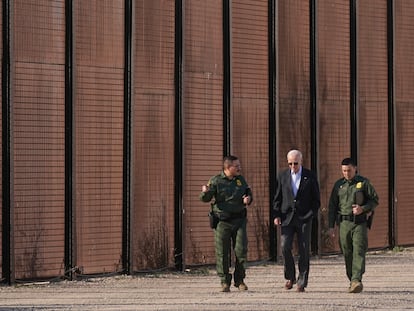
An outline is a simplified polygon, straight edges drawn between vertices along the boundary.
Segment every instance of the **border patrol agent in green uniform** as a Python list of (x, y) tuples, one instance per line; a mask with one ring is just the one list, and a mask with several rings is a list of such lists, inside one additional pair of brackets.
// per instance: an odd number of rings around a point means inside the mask
[(331, 237), (335, 237), (335, 233), (333, 229), (336, 222), (339, 227), (339, 242), (344, 256), (347, 276), (351, 283), (348, 291), (351, 293), (359, 293), (363, 290), (362, 277), (365, 271), (365, 259), (368, 246), (368, 228), (367, 221), (378, 204), (378, 196), (374, 188), (368, 179), (362, 176), (356, 174), (356, 164), (351, 158), (345, 158), (342, 162), (342, 173), (344, 177), (338, 180), (333, 187), (329, 202), (329, 225)]
[(232, 276), (229, 271), (231, 256), (231, 247), (233, 242), (233, 248), (235, 255), (234, 282), (234, 286), (241, 290), (247, 290), (248, 288), (244, 281), (246, 274), (245, 270), (247, 262), (247, 213), (246, 206), (251, 204), (253, 199), (251, 189), (242, 175), (241, 177), (241, 167), (238, 158), (234, 156), (226, 156), (223, 161), (223, 171), (218, 175), (211, 177), (207, 185), (202, 185), (202, 191), (200, 195), (200, 200), (204, 202), (208, 202), (212, 201), (212, 213), (217, 219), (215, 230), (216, 269), (221, 281), (221, 291), (229, 293)]

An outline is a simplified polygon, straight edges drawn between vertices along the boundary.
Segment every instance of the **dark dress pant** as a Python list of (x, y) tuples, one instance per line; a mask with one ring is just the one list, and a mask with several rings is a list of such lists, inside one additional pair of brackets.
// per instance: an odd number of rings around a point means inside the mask
[[(294, 217), (289, 225), (281, 227), (281, 244), (284, 261), (284, 271), (285, 279), (293, 281), (297, 283), (297, 286), (303, 287), (303, 288), (307, 286), (308, 280), (310, 262), (310, 253), (309, 249), (312, 224), (312, 218), (304, 222), (301, 221)], [(297, 245), (299, 257), (298, 258), (298, 266), (299, 274), (296, 280), (296, 277), (295, 261), (292, 252), (293, 241), (296, 233), (297, 239)]]

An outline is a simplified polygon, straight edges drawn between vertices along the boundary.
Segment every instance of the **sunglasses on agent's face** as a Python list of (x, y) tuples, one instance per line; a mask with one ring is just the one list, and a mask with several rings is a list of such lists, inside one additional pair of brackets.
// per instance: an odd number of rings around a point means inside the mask
[(288, 165), (291, 166), (296, 166), (300, 163), (296, 162), (289, 162)]

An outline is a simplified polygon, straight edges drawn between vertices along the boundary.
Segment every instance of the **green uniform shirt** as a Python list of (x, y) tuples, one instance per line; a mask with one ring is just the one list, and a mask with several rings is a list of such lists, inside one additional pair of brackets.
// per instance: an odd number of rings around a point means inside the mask
[(353, 179), (349, 181), (344, 178), (339, 179), (334, 185), (329, 202), (329, 228), (333, 228), (335, 224), (338, 214), (343, 215), (352, 215), (352, 204), (357, 204), (357, 196), (362, 195), (363, 199), (361, 206), (365, 214), (375, 209), (378, 204), (378, 196), (374, 188), (368, 179), (357, 174)]
[(223, 171), (221, 174), (211, 177), (208, 183), (209, 191), (200, 193), (200, 200), (204, 202), (210, 202), (213, 198), (213, 212), (223, 212), (233, 214), (237, 214), (243, 211), (245, 207), (243, 203), (243, 196), (247, 195), (251, 197), (250, 204), (253, 199), (251, 190), (243, 176), (236, 176), (231, 180), (227, 178)]

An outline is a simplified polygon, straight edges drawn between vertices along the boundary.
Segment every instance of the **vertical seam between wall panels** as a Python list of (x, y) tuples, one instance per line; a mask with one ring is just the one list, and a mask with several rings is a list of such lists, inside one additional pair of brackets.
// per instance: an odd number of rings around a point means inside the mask
[(66, 0), (65, 3), (65, 214), (64, 251), (65, 277), (72, 279), (74, 264), (73, 241), (74, 234), (73, 207), (73, 0)]
[[(310, 75), (309, 79), (310, 83), (311, 119), (311, 168), (318, 179), (319, 174), (318, 157), (319, 152), (318, 135), (318, 118), (317, 111), (318, 113), (317, 100), (317, 74), (316, 41), (317, 25), (316, 21), (317, 17), (316, 11), (316, 6), (317, 0), (310, 0), (309, 5), (310, 39)], [(311, 250), (313, 254), (318, 254), (321, 248), (321, 235), (319, 223), (320, 217), (315, 217), (312, 222), (312, 229)]]
[(183, 126), (182, 107), (183, 59), (183, 3), (184, 0), (175, 0), (175, 57), (174, 71), (175, 81), (175, 97), (174, 138), (175, 142), (174, 147), (174, 214), (174, 261), (176, 269), (181, 271), (185, 268), (183, 260), (184, 256), (183, 255)]
[(394, 32), (395, 28), (394, 19), (394, 0), (387, 0), (387, 20), (388, 62), (388, 121), (389, 139), (388, 137), (389, 155), (389, 191), (388, 195), (389, 201), (389, 210), (388, 208), (389, 224), (388, 228), (389, 234), (389, 245), (394, 248), (396, 241), (396, 215), (395, 196), (396, 192), (395, 185), (396, 176), (395, 161), (395, 146), (396, 142), (395, 137), (395, 112), (394, 89)]
[(131, 171), (131, 152), (132, 112), (132, 92), (131, 88), (132, 82), (132, 6), (132, 0), (125, 0), (124, 17), (124, 99), (124, 122), (123, 153), (123, 194), (122, 233), (122, 265), (125, 273), (130, 274), (131, 272)]
[(3, 0), (2, 5), (2, 42), (3, 46), (2, 65), (2, 272), (3, 280), (10, 285), (15, 282), (14, 256), (13, 237), (13, 224), (12, 181), (13, 177), (12, 170), (12, 128), (11, 124), (12, 120), (11, 79), (11, 49), (12, 45), (11, 30), (11, 0)]
[(316, 48), (316, 34), (317, 30), (316, 23), (316, 4), (317, 0), (310, 0), (310, 66), (310, 82), (311, 118), (311, 168), (315, 173), (318, 177), (318, 130), (317, 107), (317, 81)]
[(231, 41), (230, 37), (231, 25), (230, 18), (231, 20), (230, 11), (230, 0), (223, 0), (223, 122), (223, 151), (224, 155), (228, 155), (232, 152), (231, 149)]
[[(269, 70), (269, 136), (269, 207), (269, 223), (273, 224), (272, 213), (272, 208), (273, 198), (275, 194), (276, 166), (277, 149), (276, 134), (276, 113), (275, 100), (276, 78), (276, 62), (275, 23), (276, 19), (275, 8), (275, 0), (268, 0), (268, 36)], [(269, 256), (273, 261), (277, 261), (276, 243), (277, 245), (276, 232), (275, 228), (272, 224), (269, 228)]]
[(356, 0), (351, 0), (350, 3), (350, 81), (350, 112), (351, 116), (350, 120), (351, 142), (351, 156), (358, 164), (358, 112), (357, 75), (357, 33), (357, 5)]

